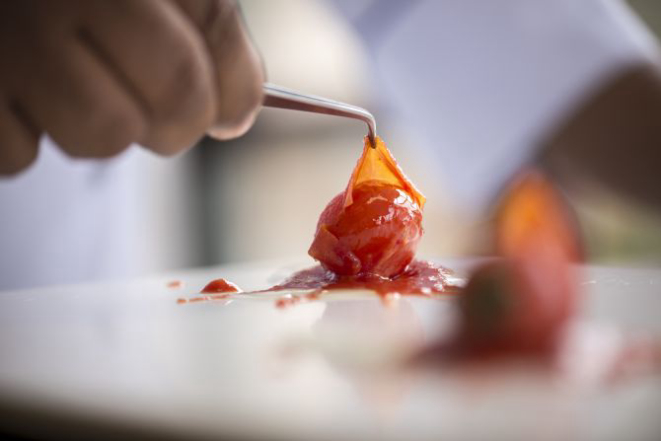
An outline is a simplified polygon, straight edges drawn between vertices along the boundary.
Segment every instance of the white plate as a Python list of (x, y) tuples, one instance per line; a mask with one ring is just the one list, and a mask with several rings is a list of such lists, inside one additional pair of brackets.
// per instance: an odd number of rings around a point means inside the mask
[[(274, 307), (274, 294), (217, 302), (177, 305), (176, 298), (197, 292), (209, 280), (222, 276), (247, 289), (266, 288), (290, 272), (292, 265), (270, 263), (199, 270), (127, 283), (85, 285), (0, 293), (0, 431), (24, 435), (90, 438), (139, 436), (194, 438), (218, 437), (303, 440), (342, 439), (564, 439), (661, 440), (661, 379), (657, 376), (642, 376), (608, 387), (588, 375), (560, 382), (526, 368), (488, 375), (484, 382), (466, 379), (461, 373), (442, 370), (413, 371), (401, 368), (401, 362), (418, 346), (445, 333), (453, 321), (452, 299), (399, 298), (386, 305), (371, 293), (338, 293), (282, 310)], [(603, 327), (646, 330), (661, 333), (661, 271), (589, 267), (584, 274), (585, 300), (583, 321)], [(168, 280), (183, 280), (183, 288), (167, 288)]]

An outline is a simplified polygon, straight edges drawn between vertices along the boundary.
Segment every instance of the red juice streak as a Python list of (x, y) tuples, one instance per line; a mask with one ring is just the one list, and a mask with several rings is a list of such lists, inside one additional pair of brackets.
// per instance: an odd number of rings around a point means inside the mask
[(199, 297), (187, 298), (178, 298), (177, 301), (178, 304), (205, 302), (216, 300), (223, 300), (229, 298), (230, 293), (225, 293), (223, 294), (212, 294), (204, 295)]

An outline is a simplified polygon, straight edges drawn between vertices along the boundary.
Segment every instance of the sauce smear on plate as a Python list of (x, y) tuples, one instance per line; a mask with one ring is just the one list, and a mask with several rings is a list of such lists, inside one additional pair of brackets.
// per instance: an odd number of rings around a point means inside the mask
[(334, 290), (367, 289), (371, 290), (382, 296), (394, 293), (405, 295), (426, 295), (456, 293), (458, 288), (448, 282), (448, 277), (452, 275), (451, 270), (436, 264), (425, 261), (414, 261), (400, 274), (391, 278), (370, 274), (364, 274), (353, 276), (343, 276), (326, 269), (321, 266), (317, 266), (297, 272), (280, 284), (274, 286), (266, 291), (305, 290), (313, 290), (319, 292)]

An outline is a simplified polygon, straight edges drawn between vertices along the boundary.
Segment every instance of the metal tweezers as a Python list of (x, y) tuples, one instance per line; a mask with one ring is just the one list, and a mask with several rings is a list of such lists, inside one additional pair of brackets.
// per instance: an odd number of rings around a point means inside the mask
[(367, 124), (368, 128), (368, 136), (372, 147), (375, 148), (376, 128), (376, 123), (373, 115), (363, 108), (321, 97), (305, 94), (275, 85), (266, 82), (263, 87), (264, 93), (263, 105), (266, 107), (288, 109), (340, 116), (361, 120)]

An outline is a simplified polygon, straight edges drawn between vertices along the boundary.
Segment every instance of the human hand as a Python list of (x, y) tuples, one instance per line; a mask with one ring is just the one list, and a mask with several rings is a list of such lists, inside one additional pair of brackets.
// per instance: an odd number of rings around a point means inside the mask
[(25, 169), (37, 156), (39, 135), (44, 131), (71, 156), (102, 158), (118, 154), (134, 141), (160, 154), (171, 155), (191, 146), (207, 130), (222, 139), (239, 136), (251, 126), (262, 100), (263, 71), (260, 59), (247, 34), (234, 2), (227, 0), (58, 0), (15, 0), (0, 2), (0, 60), (4, 61), (0, 74), (0, 174), (11, 174)]

